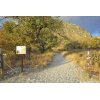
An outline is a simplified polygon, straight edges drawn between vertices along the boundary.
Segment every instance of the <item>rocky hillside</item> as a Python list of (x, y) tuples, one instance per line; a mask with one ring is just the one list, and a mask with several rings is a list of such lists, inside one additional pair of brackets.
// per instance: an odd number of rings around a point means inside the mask
[(66, 39), (70, 40), (71, 41), (80, 41), (88, 38), (91, 37), (90, 33), (86, 32), (85, 30), (78, 26), (73, 24), (67, 23), (65, 23), (64, 26), (63, 32), (62, 36)]

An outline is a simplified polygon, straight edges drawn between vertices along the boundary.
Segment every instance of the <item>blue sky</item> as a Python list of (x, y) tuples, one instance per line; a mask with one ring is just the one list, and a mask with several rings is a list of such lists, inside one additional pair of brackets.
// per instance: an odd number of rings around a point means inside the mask
[(100, 16), (63, 16), (61, 17), (65, 22), (69, 22), (80, 26), (86, 30), (86, 31), (90, 33), (94, 36), (100, 36)]
[(1, 27), (3, 23), (8, 21), (13, 20), (11, 18), (7, 18), (3, 19), (3, 17), (0, 17), (0, 25)]
[[(68, 22), (78, 25), (83, 28), (88, 32), (92, 34), (94, 36), (100, 36), (100, 16), (62, 16), (61, 18), (66, 22)], [(2, 24), (3, 23), (7, 21), (12, 20), (10, 19), (1, 20), (2, 18), (1, 16), (0, 18), (0, 27)]]

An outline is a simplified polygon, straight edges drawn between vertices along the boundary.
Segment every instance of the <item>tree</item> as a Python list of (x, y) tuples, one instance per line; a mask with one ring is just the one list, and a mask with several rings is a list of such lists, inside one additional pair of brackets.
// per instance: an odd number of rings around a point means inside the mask
[[(5, 24), (4, 22), (2, 33), (4, 37), (2, 39), (6, 40), (5, 41), (2, 42), (6, 44), (5, 45), (2, 45), (4, 49), (8, 50), (9, 51), (14, 51), (15, 53), (15, 49), (17, 45), (24, 45), (28, 46), (30, 42), (30, 38), (23, 34), (22, 33), (22, 32), (19, 27), (20, 26), (17, 26), (15, 22), (6, 22)], [(6, 43), (4, 42), (6, 41)]]
[(0, 30), (0, 48), (1, 48), (5, 47), (7, 43), (6, 38), (6, 33), (5, 35), (4, 31)]
[(12, 33), (15, 26), (16, 26), (15, 22), (7, 22), (3, 24), (3, 26), (4, 30), (8, 33)]
[(33, 44), (38, 47), (41, 52), (45, 52), (43, 51), (50, 49), (54, 46), (55, 46), (57, 42), (56, 43), (57, 39), (57, 35), (56, 35), (59, 30), (60, 30), (62, 26), (62, 22), (58, 17), (42, 16), (29, 17), (25, 16), (27, 17), (17, 17), (19, 25), (18, 28), (19, 28), (19, 32), (21, 32), (20, 34), (26, 35), (26, 36), (31, 38), (30, 44)]

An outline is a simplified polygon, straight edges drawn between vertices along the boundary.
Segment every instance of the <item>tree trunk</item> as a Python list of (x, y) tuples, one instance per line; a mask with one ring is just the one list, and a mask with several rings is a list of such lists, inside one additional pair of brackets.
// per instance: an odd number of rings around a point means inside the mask
[(40, 48), (41, 53), (44, 53), (45, 51), (45, 47), (43, 43), (41, 43)]

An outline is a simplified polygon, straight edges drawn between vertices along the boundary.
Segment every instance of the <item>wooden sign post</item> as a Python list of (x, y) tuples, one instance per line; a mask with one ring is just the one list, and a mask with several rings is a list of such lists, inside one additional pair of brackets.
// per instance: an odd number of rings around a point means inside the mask
[(92, 76), (91, 71), (93, 70), (92, 67), (91, 58), (90, 51), (87, 51), (86, 64), (87, 69), (89, 72), (89, 78), (93, 77)]
[(4, 75), (4, 67), (3, 54), (1, 47), (0, 49), (0, 63), (1, 73), (3, 77)]
[(86, 56), (87, 67), (91, 67), (91, 60), (90, 51), (87, 51), (87, 58)]
[(21, 61), (21, 72), (23, 72), (23, 65), (24, 67), (23, 61), (23, 57), (22, 56), (24, 55), (20, 55)]
[(26, 46), (16, 46), (16, 54), (20, 55), (21, 59), (21, 72), (23, 72), (24, 62), (24, 56), (26, 53)]

